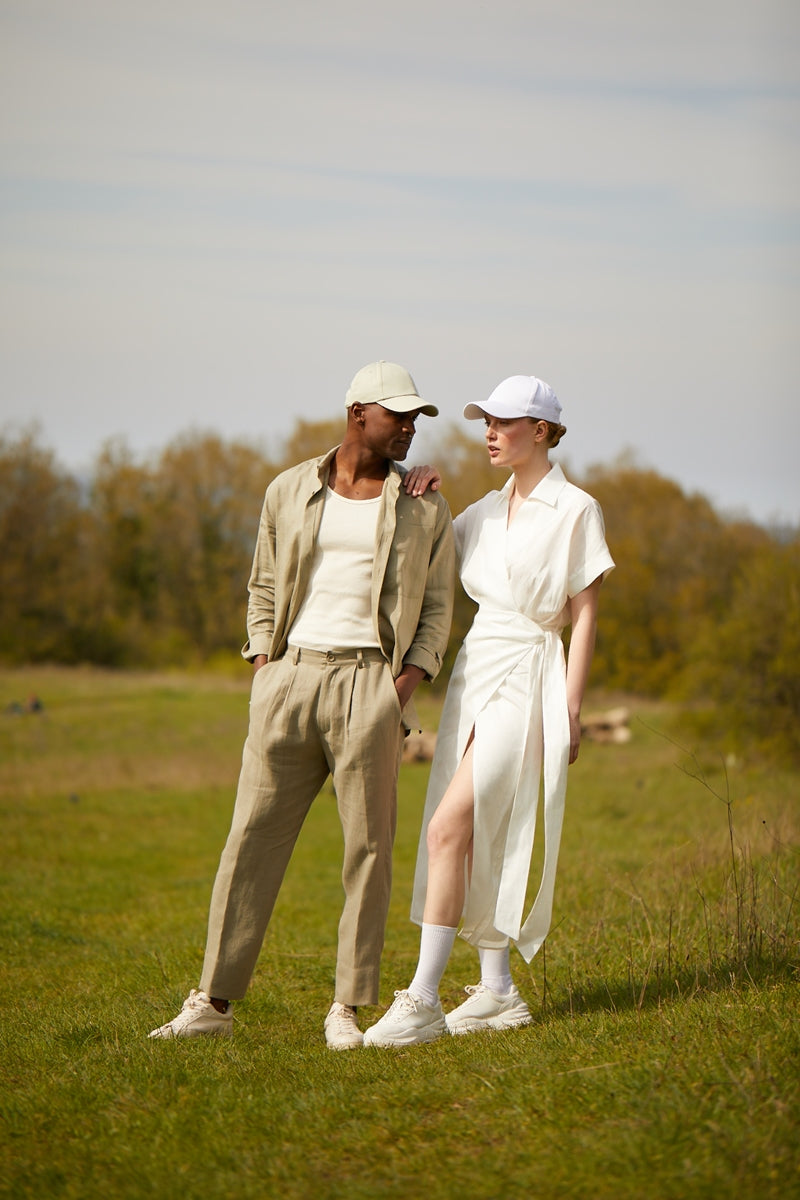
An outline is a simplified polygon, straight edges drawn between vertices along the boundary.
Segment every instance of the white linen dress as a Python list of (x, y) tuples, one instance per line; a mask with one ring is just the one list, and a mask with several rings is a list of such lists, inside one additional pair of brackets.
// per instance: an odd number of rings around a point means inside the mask
[[(528, 962), (539, 950), (549, 930), (566, 790), (570, 737), (566, 693), (566, 664), (561, 632), (570, 619), (569, 599), (615, 567), (606, 544), (602, 514), (596, 500), (567, 481), (556, 464), (521, 505), (509, 527), (508, 507), (513, 477), (500, 492), (490, 492), (453, 521), (462, 585), (480, 606), (455, 662), (443, 708), (428, 788), (415, 877), (411, 918), (421, 924), (427, 883), (426, 829), (465, 751), (471, 731), (475, 729), (473, 767), (475, 804), (472, 872), (467, 887), (461, 936), (476, 946), (500, 948), (512, 939)], [(527, 918), (523, 917), (542, 775), (543, 788), (544, 858), (538, 893)]]

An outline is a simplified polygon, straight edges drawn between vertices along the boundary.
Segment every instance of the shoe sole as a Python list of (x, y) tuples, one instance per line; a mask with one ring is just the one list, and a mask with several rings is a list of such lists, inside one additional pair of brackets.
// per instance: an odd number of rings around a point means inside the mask
[(486, 1018), (467, 1018), (452, 1025), (448, 1024), (449, 1031), (454, 1035), (459, 1035), (488, 1030), (497, 1031), (509, 1030), (526, 1026), (532, 1023), (532, 1018), (530, 1014), (513, 1018), (509, 1013), (494, 1017)]
[(233, 1030), (229, 1028), (222, 1029), (202, 1030), (196, 1030), (192, 1032), (182, 1031), (176, 1033), (172, 1031), (166, 1032), (159, 1030), (155, 1030), (148, 1034), (148, 1039), (157, 1040), (187, 1040), (200, 1037), (231, 1037), (233, 1034)]
[(450, 1032), (446, 1025), (441, 1029), (433, 1031), (420, 1031), (414, 1030), (402, 1037), (397, 1037), (392, 1040), (367, 1039), (365, 1034), (364, 1045), (382, 1048), (402, 1047), (432, 1043)]

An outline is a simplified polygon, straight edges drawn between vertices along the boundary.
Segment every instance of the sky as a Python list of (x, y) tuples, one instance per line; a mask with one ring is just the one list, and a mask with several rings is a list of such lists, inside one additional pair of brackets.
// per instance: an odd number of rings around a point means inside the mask
[(122, 438), (138, 457), (156, 453), (179, 435), (204, 430), (267, 448), (279, 446), (298, 420), (326, 420), (343, 413), (345, 389), (361, 365), (382, 358), (403, 363), (442, 415), (423, 429), (411, 458), (419, 460), (435, 431), (512, 374), (536, 374), (554, 386), (568, 431), (558, 452), (573, 474), (626, 457), (706, 496), (722, 514), (800, 523), (800, 336), (800, 7), (795, 0), (542, 0), (407, 0), (391, 7), (376, 0), (136, 0), (0, 0), (0, 431), (9, 436), (36, 421), (41, 439), (71, 471), (87, 470), (108, 438)]

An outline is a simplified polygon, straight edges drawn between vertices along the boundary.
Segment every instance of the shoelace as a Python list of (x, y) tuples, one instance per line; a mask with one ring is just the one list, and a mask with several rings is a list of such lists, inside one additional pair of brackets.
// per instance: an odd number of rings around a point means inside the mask
[(328, 1015), (327, 1021), (330, 1026), (335, 1026), (336, 1030), (341, 1032), (351, 1031), (353, 1027), (357, 1025), (357, 1019), (356, 1014), (345, 1006), (341, 1006)]
[(209, 1002), (204, 993), (193, 988), (182, 1006), (184, 1010), (196, 1010), (208, 1004)]
[(176, 1017), (172, 1023), (173, 1028), (182, 1028), (191, 1018), (195, 1012), (202, 1009), (207, 1006), (209, 1002), (205, 997), (205, 994), (195, 989), (193, 989), (183, 1004), (180, 1014)]
[(389, 1012), (395, 1015), (400, 1015), (407, 1012), (418, 1012), (417, 1002), (408, 989), (395, 991), (395, 999)]

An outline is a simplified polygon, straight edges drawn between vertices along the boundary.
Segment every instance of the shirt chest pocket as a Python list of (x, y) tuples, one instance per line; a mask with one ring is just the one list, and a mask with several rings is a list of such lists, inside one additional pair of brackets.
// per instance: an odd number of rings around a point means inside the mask
[(383, 590), (410, 597), (421, 597), (425, 591), (432, 543), (430, 530), (427, 523), (404, 513), (398, 521), (388, 556)]

